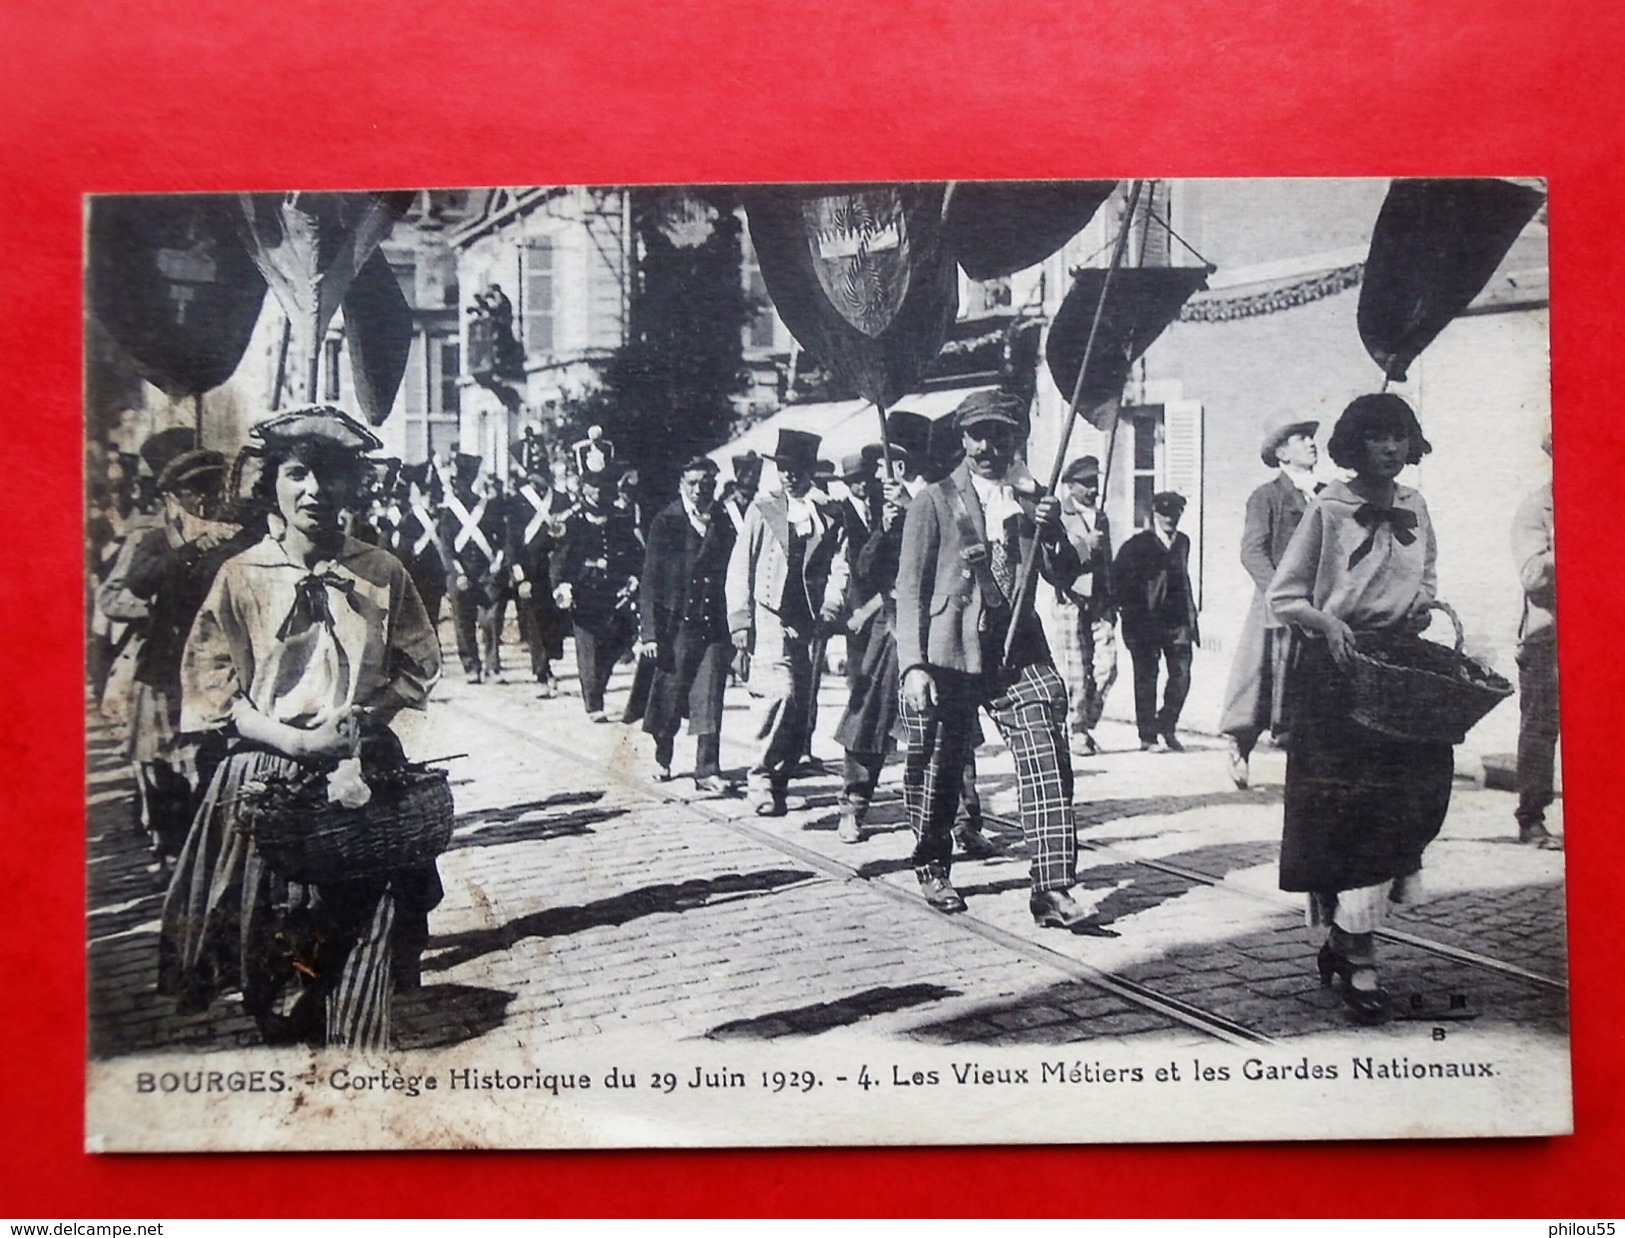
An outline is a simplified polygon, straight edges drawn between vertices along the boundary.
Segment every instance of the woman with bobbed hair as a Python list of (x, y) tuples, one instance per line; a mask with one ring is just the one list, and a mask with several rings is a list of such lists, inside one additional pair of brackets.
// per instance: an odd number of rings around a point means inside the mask
[(398, 902), (422, 874), (311, 885), (285, 878), (266, 863), (245, 827), (241, 806), (253, 782), (334, 768), (356, 749), (398, 756), (400, 748), (387, 724), (401, 708), (423, 706), (441, 668), (438, 642), (407, 571), (393, 555), (344, 535), (340, 514), (359, 500), (371, 469), (363, 453), (381, 445), (369, 430), (339, 410), (320, 405), (279, 414), (252, 431), (263, 442), (263, 470), (253, 490), (265, 520), (265, 536), (221, 565), (188, 638), (181, 666), (183, 731), (215, 737), (224, 748), (189, 832), (163, 906), (160, 940), (160, 991), (176, 995), (183, 1011), (203, 1009), (222, 991), (237, 987), (267, 1042), (301, 1041), (366, 1050), (387, 1049)]
[(1328, 455), (1354, 477), (1325, 486), (1307, 511), (1278, 568), (1266, 596), (1275, 616), (1304, 635), (1286, 687), (1291, 720), (1280, 871), (1280, 888), (1308, 894), (1308, 924), (1329, 930), (1317, 960), (1323, 985), (1339, 979), (1343, 998), (1355, 1020), (1373, 1024), (1390, 1016), (1389, 998), (1379, 983), (1374, 934), (1392, 904), (1419, 899), (1423, 851), (1442, 826), (1450, 798), (1454, 762), (1451, 745), (1393, 740), (1361, 726), (1349, 716), (1349, 670), (1357, 634), (1377, 632), (1418, 632), (1426, 627), (1436, 587), (1434, 530), (1422, 494), (1395, 479), (1431, 450), (1411, 407), (1396, 394), (1358, 396), (1343, 412), (1328, 443)]

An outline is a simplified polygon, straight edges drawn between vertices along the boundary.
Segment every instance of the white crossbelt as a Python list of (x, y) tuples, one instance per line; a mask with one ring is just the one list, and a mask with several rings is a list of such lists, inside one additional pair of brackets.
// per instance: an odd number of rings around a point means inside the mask
[(455, 493), (448, 491), (445, 499), (446, 507), (459, 520), (460, 528), (453, 541), (454, 551), (461, 552), (472, 539), (489, 560), (495, 561), (496, 555), (480, 526), (486, 510), (487, 500), (482, 497), (471, 514)]
[(530, 503), (534, 510), (534, 514), (526, 527), (523, 537), (523, 544), (527, 546), (536, 538), (549, 521), (549, 513), (546, 504), (532, 485), (526, 484), (520, 488), (519, 492)]
[(433, 540), (436, 523), (434, 519), (420, 500), (412, 500), (409, 504), (412, 513), (418, 520), (422, 531), (411, 551), (414, 557), (421, 556)]

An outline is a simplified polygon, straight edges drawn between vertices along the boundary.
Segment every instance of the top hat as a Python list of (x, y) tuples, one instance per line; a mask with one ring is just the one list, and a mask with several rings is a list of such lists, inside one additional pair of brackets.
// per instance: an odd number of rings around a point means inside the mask
[(810, 473), (816, 470), (821, 436), (807, 432), (790, 429), (780, 429), (777, 448), (770, 458), (782, 469), (793, 468)]
[(1177, 492), (1169, 491), (1155, 493), (1151, 500), (1151, 507), (1153, 511), (1167, 516), (1177, 517), (1181, 515), (1187, 504), (1186, 498)]
[(200, 485), (217, 486), (223, 482), (227, 464), (224, 455), (217, 451), (196, 449), (180, 453), (164, 466), (157, 479), (157, 489), (161, 492), (173, 492), (184, 488), (197, 489)]
[(455, 481), (463, 484), (472, 484), (479, 474), (483, 461), (481, 456), (473, 455), (457, 452), (454, 456), (453, 464)]
[(1071, 462), (1066, 468), (1062, 476), (1062, 481), (1068, 483), (1090, 480), (1098, 480), (1100, 473), (1100, 467), (1098, 459), (1091, 455), (1084, 455)]
[(365, 426), (339, 408), (329, 405), (309, 405), (277, 414), (258, 423), (250, 429), (250, 435), (269, 445), (287, 444), (297, 441), (317, 441), (359, 454), (381, 448), (383, 442)]
[(1302, 434), (1312, 438), (1318, 430), (1319, 422), (1315, 420), (1293, 420), (1275, 423), (1266, 434), (1260, 447), (1260, 457), (1266, 467), (1275, 468), (1278, 464), (1276, 453), (1279, 447), (1288, 439), (1295, 435)]
[(962, 429), (981, 422), (997, 421), (1019, 429), (1025, 422), (1029, 402), (1020, 397), (999, 389), (988, 389), (971, 393), (955, 410), (953, 415), (955, 427)]

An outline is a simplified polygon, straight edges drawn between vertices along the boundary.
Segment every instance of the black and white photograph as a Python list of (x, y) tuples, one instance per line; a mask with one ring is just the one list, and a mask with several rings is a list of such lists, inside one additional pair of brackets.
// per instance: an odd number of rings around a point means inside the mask
[(1546, 183), (1487, 177), (628, 185), (96, 195), (84, 199), (84, 523), (87, 957), (86, 1147), (95, 1152), (1178, 1142), (1531, 1136), (1572, 1131), (1553, 521)]

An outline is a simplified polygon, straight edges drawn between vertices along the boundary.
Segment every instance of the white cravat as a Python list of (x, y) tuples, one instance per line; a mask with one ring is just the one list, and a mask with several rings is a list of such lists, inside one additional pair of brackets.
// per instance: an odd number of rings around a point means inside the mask
[(1298, 471), (1282, 467), (1281, 471), (1285, 474), (1289, 481), (1307, 497), (1315, 498), (1316, 479), (1312, 471)]
[(1002, 531), (1010, 517), (1022, 515), (1022, 509), (1008, 481), (992, 481), (972, 472), (970, 476), (974, 490), (983, 508), (985, 523), (991, 539), (996, 529)]
[(809, 496), (797, 497), (786, 491), (785, 496), (788, 522), (793, 532), (799, 536), (810, 537), (815, 529), (816, 507)]
[(710, 521), (709, 513), (703, 514), (684, 496), (682, 500), (684, 509), (691, 525), (697, 533), (704, 537), (708, 532)]

